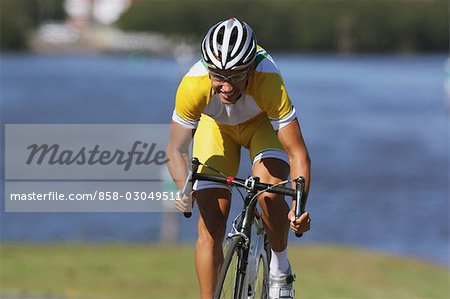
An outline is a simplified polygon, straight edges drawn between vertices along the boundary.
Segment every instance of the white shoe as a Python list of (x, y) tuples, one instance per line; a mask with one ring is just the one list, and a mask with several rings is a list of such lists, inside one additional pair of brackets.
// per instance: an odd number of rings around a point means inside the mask
[(291, 268), (289, 265), (288, 274), (283, 274), (279, 276), (275, 276), (271, 274), (269, 276), (269, 299), (293, 299), (295, 294), (293, 287), (293, 283), (295, 280), (295, 276), (291, 272)]

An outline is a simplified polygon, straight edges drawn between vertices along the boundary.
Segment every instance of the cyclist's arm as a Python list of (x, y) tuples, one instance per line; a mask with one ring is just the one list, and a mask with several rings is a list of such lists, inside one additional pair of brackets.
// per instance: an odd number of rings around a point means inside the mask
[(290, 164), (291, 178), (294, 179), (302, 175), (305, 179), (305, 196), (307, 197), (309, 191), (310, 181), (311, 163), (306, 145), (302, 136), (300, 126), (296, 118), (288, 124), (279, 130), (278, 130), (277, 134), (280, 141), (288, 156)]
[(167, 153), (169, 160), (168, 165), (169, 171), (179, 190), (181, 190), (188, 174), (189, 158), (189, 145), (192, 139), (195, 129), (187, 128), (173, 121), (172, 121), (171, 125), (170, 134), (170, 138), (169, 143), (167, 149)]

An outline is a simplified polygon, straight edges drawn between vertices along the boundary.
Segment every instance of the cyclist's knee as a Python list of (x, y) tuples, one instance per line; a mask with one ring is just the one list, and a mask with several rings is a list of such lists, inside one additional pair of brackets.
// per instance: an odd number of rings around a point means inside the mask
[(201, 224), (199, 224), (198, 234), (197, 245), (203, 247), (210, 247), (221, 246), (223, 241), (224, 235), (225, 235), (226, 225), (221, 223), (217, 223), (216, 225), (207, 227)]
[(200, 215), (198, 226), (198, 233), (197, 246), (206, 247), (212, 247), (221, 246), (224, 238), (226, 227), (226, 218), (221, 217), (217, 217), (206, 215), (204, 217)]

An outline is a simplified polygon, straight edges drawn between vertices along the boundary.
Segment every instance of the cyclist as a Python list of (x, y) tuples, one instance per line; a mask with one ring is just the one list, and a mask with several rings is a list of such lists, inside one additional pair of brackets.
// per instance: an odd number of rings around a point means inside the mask
[[(167, 149), (170, 173), (181, 190), (187, 174), (188, 156), (188, 145), (194, 135), (193, 155), (202, 162), (230, 176), (236, 176), (239, 166), (241, 145), (248, 148), (252, 162), (252, 174), (261, 178), (262, 182), (274, 184), (286, 179), (290, 175), (292, 179), (303, 175), (306, 180), (306, 193), (309, 189), (310, 175), (310, 160), (296, 115), (296, 111), (289, 98), (279, 71), (272, 58), (264, 49), (257, 45), (255, 34), (249, 25), (234, 18), (219, 22), (210, 28), (201, 44), (202, 57), (183, 78), (178, 88), (172, 120), (170, 141)], [(195, 261), (202, 298), (212, 298), (223, 259), (222, 244), (226, 228), (226, 221), (230, 210), (231, 192), (227, 186), (209, 182), (196, 182), (193, 187), (199, 210), (198, 231)], [(287, 245), (289, 226), (295, 232), (303, 233), (310, 229), (310, 217), (307, 211), (296, 221), (293, 211), (280, 195), (265, 193), (258, 198), (262, 211), (262, 216), (272, 250), (272, 258), (270, 263), (269, 298), (294, 298), (293, 275), (287, 256)], [(187, 198), (177, 206), (182, 211), (188, 210), (191, 206)], [(200, 166), (199, 172), (208, 173), (209, 169)]]

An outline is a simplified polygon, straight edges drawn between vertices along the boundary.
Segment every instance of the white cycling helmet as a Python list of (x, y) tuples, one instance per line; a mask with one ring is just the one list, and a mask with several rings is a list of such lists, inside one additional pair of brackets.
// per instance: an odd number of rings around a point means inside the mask
[(227, 19), (229, 20), (222, 21), (211, 27), (202, 42), (201, 48), (202, 52), (202, 58), (209, 68), (224, 70), (238, 70), (248, 67), (254, 60), (256, 56), (256, 51), (257, 43), (255, 35), (253, 31), (249, 25), (234, 18)]

